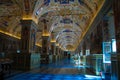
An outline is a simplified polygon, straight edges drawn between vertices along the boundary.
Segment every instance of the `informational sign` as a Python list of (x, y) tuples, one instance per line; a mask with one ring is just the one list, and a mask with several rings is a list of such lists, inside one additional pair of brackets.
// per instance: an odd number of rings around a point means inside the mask
[(111, 42), (103, 42), (103, 63), (111, 63), (111, 48), (112, 50), (111, 46)]

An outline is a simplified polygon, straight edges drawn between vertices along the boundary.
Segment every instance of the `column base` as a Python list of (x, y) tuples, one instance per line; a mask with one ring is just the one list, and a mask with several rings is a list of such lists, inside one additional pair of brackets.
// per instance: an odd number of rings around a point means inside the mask
[(47, 54), (43, 54), (39, 56), (41, 57), (40, 62), (42, 64), (49, 64), (50, 63), (49, 59), (49, 55)]
[(14, 64), (13, 62), (14, 68), (14, 69), (18, 70), (27, 71), (35, 68), (40, 67), (40, 54), (33, 54), (29, 53), (25, 54), (27, 53), (23, 54), (25, 53), (21, 54), (16, 54), (18, 53), (15, 54), (13, 60), (14, 58)]
[(54, 63), (58, 61), (58, 55), (53, 55), (52, 58), (52, 62)]

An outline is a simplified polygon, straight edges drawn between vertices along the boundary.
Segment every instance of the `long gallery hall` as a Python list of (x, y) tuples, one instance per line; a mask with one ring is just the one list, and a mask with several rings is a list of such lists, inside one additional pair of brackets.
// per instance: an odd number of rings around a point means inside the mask
[(120, 80), (120, 22), (120, 0), (0, 0), (0, 80)]

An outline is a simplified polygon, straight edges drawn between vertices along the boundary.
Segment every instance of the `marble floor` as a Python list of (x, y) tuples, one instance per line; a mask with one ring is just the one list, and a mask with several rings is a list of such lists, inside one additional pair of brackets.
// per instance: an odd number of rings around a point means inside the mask
[(4, 80), (102, 80), (100, 76), (98, 76), (92, 75), (94, 74), (87, 69), (85, 68), (88, 66), (84, 66), (79, 64), (75, 64), (73, 60), (71, 60), (65, 59), (65, 60), (52, 64), (45, 65), (41, 65), (41, 67), (27, 72), (23, 72), (9, 77)]

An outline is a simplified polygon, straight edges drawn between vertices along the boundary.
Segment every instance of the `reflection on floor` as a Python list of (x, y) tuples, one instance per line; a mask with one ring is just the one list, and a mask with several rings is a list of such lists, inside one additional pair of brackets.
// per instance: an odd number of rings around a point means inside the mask
[[(41, 68), (29, 71), (30, 72), (26, 72), (19, 74), (15, 75), (6, 79), (7, 80), (101, 80), (101, 77), (99, 76), (92, 76), (92, 73), (86, 69), (86, 66), (80, 65), (82, 66), (78, 65), (78, 67), (73, 61), (69, 60), (66, 60), (52, 64), (46, 65), (41, 65)], [(90, 75), (85, 75), (88, 74)]]
[(94, 76), (78, 75), (74, 75), (66, 74), (42, 74), (28, 73), (23, 73), (25, 74), (20, 74), (6, 80), (101, 80), (100, 77)]

